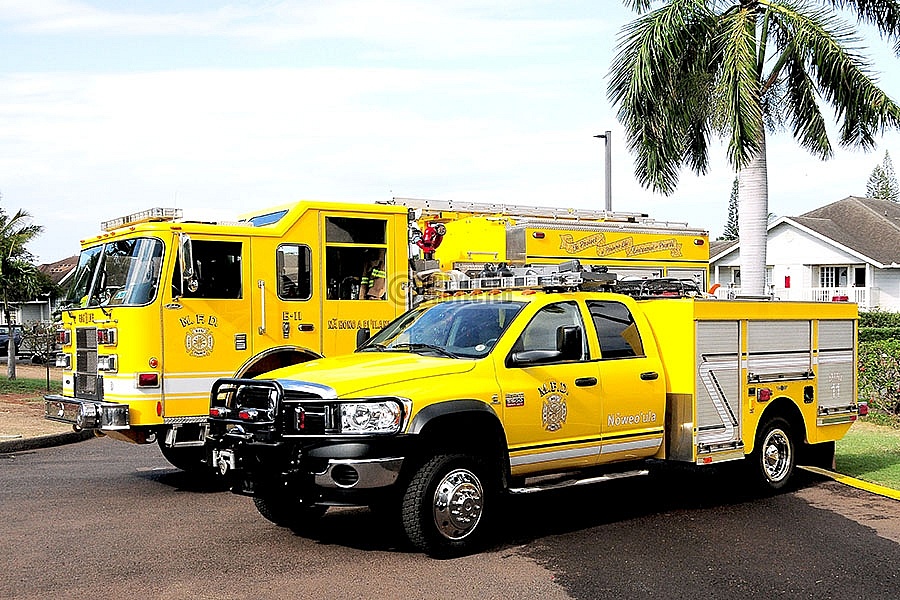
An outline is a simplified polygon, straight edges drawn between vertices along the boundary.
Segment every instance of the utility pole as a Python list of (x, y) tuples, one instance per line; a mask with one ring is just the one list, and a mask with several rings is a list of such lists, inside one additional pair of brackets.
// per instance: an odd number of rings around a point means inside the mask
[(604, 134), (599, 134), (592, 137), (604, 139), (605, 143), (605, 209), (608, 213), (612, 211), (611, 182), (611, 131), (607, 130)]

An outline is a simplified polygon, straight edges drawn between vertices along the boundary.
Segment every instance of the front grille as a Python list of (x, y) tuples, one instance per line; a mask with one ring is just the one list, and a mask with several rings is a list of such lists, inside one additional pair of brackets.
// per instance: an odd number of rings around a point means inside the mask
[(325, 435), (332, 426), (332, 420), (333, 406), (317, 403), (298, 403), (290, 402), (285, 404), (284, 415), (284, 430), (286, 434), (303, 435)]
[(101, 400), (103, 395), (102, 377), (98, 376), (98, 360), (97, 329), (93, 327), (76, 328), (75, 337), (75, 397), (83, 399)]
[[(340, 422), (336, 416), (337, 407), (330, 399), (309, 390), (285, 389), (277, 381), (236, 379), (220, 379), (214, 384), (211, 396), (211, 406), (215, 413), (210, 422), (241, 423), (243, 428), (252, 427), (256, 433), (278, 431), (283, 435), (295, 437), (306, 436), (318, 436), (334, 434), (336, 428), (334, 424)], [(270, 414), (274, 404), (275, 419), (273, 424)]]

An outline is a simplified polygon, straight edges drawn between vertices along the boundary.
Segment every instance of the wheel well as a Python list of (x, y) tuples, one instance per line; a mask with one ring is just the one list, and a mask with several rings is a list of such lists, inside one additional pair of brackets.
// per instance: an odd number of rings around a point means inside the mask
[(256, 355), (243, 364), (235, 373), (235, 377), (242, 378), (252, 378), (261, 374), (280, 368), (310, 361), (321, 357), (320, 355), (304, 348), (289, 347), (285, 348), (273, 348)]
[(424, 460), (429, 456), (440, 453), (463, 453), (496, 458), (500, 463), (502, 476), (505, 484), (509, 476), (509, 463), (505, 437), (502, 426), (494, 413), (489, 410), (463, 410), (446, 412), (430, 419), (418, 430), (420, 457)]
[(804, 420), (802, 414), (797, 406), (793, 401), (786, 397), (780, 397), (773, 400), (766, 408), (763, 412), (758, 422), (757, 429), (763, 424), (773, 418), (780, 417), (786, 420), (791, 429), (791, 434), (794, 439), (795, 444), (800, 444), (805, 442), (806, 438), (806, 433)]

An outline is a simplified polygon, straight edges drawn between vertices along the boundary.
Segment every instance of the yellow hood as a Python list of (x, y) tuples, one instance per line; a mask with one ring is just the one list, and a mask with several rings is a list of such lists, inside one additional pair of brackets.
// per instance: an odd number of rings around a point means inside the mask
[(441, 358), (403, 352), (363, 352), (346, 355), (320, 359), (275, 370), (261, 375), (258, 379), (275, 379), (311, 382), (330, 387), (341, 397), (351, 397), (365, 391), (391, 384), (392, 394), (403, 394), (396, 386), (404, 382), (445, 375), (465, 373), (473, 369), (477, 362), (473, 360)]

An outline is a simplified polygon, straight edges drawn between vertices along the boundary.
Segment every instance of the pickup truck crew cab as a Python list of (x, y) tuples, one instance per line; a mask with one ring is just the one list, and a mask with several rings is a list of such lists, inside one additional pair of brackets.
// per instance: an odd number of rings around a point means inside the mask
[(647, 473), (645, 459), (677, 460), (701, 465), (746, 458), (755, 478), (766, 488), (779, 489), (790, 480), (800, 451), (827, 455), (857, 417), (855, 351), (857, 313), (856, 304), (726, 300), (678, 296), (643, 299), (602, 291), (578, 291), (592, 274), (559, 272), (530, 289), (485, 291), (481, 284), (500, 286), (497, 280), (469, 283), (473, 291), (422, 304), (399, 317), (349, 355), (323, 359), (274, 371), (255, 379), (220, 379), (212, 389), (210, 416), (214, 457), (222, 472), (234, 477), (233, 492), (252, 495), (260, 512), (273, 522), (298, 528), (334, 505), (368, 505), (400, 511), (406, 537), (418, 548), (435, 555), (467, 551), (479, 544), (503, 495)]

